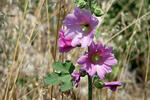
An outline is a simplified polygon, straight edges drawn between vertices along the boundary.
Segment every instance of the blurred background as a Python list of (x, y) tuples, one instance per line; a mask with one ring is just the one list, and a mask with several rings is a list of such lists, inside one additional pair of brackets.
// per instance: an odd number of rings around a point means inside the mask
[[(77, 59), (84, 53), (85, 49), (76, 48), (69, 52), (61, 55), (58, 51), (57, 40), (59, 36), (58, 31), (59, 33), (60, 28), (63, 28), (62, 22), (65, 18), (68, 13), (72, 13), (74, 8), (74, 0), (0, 0), (0, 100), (87, 100), (87, 77), (81, 78), (78, 89), (74, 88), (68, 91), (62, 93), (60, 90), (60, 86), (56, 86), (52, 87), (45, 84), (43, 80), (47, 75), (53, 71), (52, 66), (52, 62), (57, 61), (65, 61), (66, 59), (71, 60), (74, 64), (77, 71), (81, 66), (76, 63)], [(113, 71), (106, 76), (105, 81), (122, 81), (122, 86), (117, 89), (117, 91), (113, 92), (105, 88), (100, 90), (93, 87), (93, 100), (150, 100), (150, 31), (150, 0), (97, 0), (98, 4), (102, 9), (104, 13), (101, 17), (98, 17), (100, 23), (99, 24), (96, 30), (95, 37), (94, 41), (100, 40), (105, 44), (109, 46), (113, 46), (114, 48), (113, 52), (118, 60), (118, 65), (113, 67)]]

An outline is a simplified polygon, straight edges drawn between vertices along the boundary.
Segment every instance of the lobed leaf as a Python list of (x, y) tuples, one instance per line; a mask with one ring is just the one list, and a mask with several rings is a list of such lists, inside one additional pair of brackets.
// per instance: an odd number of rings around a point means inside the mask
[(71, 89), (73, 86), (73, 82), (71, 80), (69, 81), (64, 82), (61, 86), (61, 91), (65, 91)]
[(54, 72), (50, 74), (44, 79), (46, 80), (44, 80), (46, 84), (56, 85), (60, 83), (61, 82), (60, 75), (59, 73)]
[(63, 73), (70, 73), (71, 74), (74, 70), (75, 68), (73, 64), (71, 63), (73, 62), (67, 61), (65, 63), (59, 62), (55, 62), (52, 64), (53, 68), (57, 71), (59, 71)]
[(62, 83), (61, 88), (62, 91), (65, 91), (72, 88), (73, 86), (72, 78), (69, 73), (58, 73), (54, 72), (50, 74), (45, 78), (45, 83), (51, 85), (57, 85), (61, 83)]

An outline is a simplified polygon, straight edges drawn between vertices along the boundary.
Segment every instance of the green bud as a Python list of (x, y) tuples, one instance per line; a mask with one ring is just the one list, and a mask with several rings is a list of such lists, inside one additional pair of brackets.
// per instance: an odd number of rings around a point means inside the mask
[(96, 88), (100, 89), (104, 87), (104, 84), (101, 80), (97, 79), (98, 80), (95, 80), (94, 84)]
[(86, 2), (83, 0), (79, 0), (79, 3), (78, 4), (80, 8), (84, 8), (86, 6)]
[(99, 7), (95, 7), (94, 12), (94, 14), (98, 17), (103, 15), (103, 12), (101, 8)]

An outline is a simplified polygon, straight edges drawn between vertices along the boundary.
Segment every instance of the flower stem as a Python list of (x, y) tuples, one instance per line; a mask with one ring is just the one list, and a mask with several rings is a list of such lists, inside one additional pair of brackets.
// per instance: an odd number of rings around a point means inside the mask
[(88, 100), (92, 100), (92, 79), (88, 74)]
[(92, 9), (91, 4), (91, 0), (88, 0), (90, 11), (92, 10), (91, 7)]

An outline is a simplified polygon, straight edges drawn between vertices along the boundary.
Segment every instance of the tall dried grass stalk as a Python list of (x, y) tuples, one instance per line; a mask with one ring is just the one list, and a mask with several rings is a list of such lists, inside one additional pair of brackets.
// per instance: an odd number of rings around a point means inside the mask
[[(59, 12), (57, 18), (58, 19), (57, 24), (57, 29), (55, 42), (54, 55), (54, 63), (56, 61), (57, 55), (57, 45), (59, 33), (60, 25), (60, 20), (61, 14), (60, 16), (61, 10), (61, 4), (62, 0), (58, 0), (59, 4), (58, 7), (59, 5), (58, 9), (59, 7)], [(50, 94), (51, 96), (51, 100), (52, 100), (53, 96), (52, 93), (53, 95), (53, 85), (51, 88), (51, 94)], [(54, 71), (54, 70), (53, 69), (53, 71)]]
[[(9, 95), (9, 100), (13, 97), (12, 96), (14, 89), (16, 85), (16, 81), (17, 81), (19, 75), (20, 69), (24, 60), (24, 58), (26, 54), (27, 50), (31, 43), (31, 39), (33, 35), (34, 30), (36, 26), (35, 22), (34, 25), (33, 25), (29, 39), (27, 42), (26, 47), (21, 58), (22, 58), (19, 64), (19, 66), (18, 64), (18, 60), (16, 66), (17, 66), (18, 65), (18, 67), (16, 73), (14, 81), (11, 92), (10, 97)], [(40, 0), (40, 2), (39, 2), (36, 12), (38, 13), (35, 13), (37, 18), (40, 18), (41, 9), (43, 5), (44, 1), (45, 0)]]
[[(128, 59), (130, 59), (129, 54), (131, 50), (131, 49), (134, 39), (133, 39), (136, 34), (137, 30), (135, 29), (137, 28), (136, 25), (135, 23), (134, 26), (133, 32), (129, 40), (129, 46), (127, 47), (128, 49), (124, 52), (126, 52), (125, 61), (124, 59), (123, 65), (121, 69), (123, 69), (123, 70), (118, 76), (118, 78), (119, 82), (121, 77), (119, 76), (123, 76), (122, 75), (124, 71), (126, 63), (130, 60)], [(136, 21), (138, 18), (139, 18), (141, 13), (144, 1), (145, 0), (141, 0), (141, 3), (137, 17)], [(115, 97), (114, 100), (116, 100), (117, 95), (118, 93), (118, 89), (115, 93)]]
[(147, 31), (148, 35), (148, 51), (147, 55), (148, 53), (147, 60), (147, 65), (145, 70), (146, 70), (144, 84), (144, 90), (145, 88), (143, 100), (147, 100), (147, 92), (146, 88), (148, 77), (149, 70), (150, 64), (150, 34), (149, 30), (150, 28), (148, 28), (148, 33)]
[(142, 16), (135, 20), (130, 24), (124, 28), (120, 31), (115, 34), (116, 35), (111, 36), (111, 38), (107, 40), (104, 44), (107, 44), (112, 40), (118, 36), (123, 32), (133, 25), (137, 23), (139, 23), (137, 22), (143, 19), (149, 15), (150, 15), (150, 12), (145, 13), (143, 16)]
[(26, 0), (25, 5), (23, 16), (22, 21), (18, 35), (17, 41), (14, 54), (13, 57), (13, 59), (10, 73), (8, 80), (8, 81), (5, 93), (4, 100), (7, 100), (8, 90), (10, 85), (10, 81), (13, 73), (14, 71), (15, 64), (16, 54), (17, 56), (19, 42), (23, 28), (24, 22), (25, 17), (28, 4), (28, 2), (30, 1)]
[(51, 68), (52, 60), (51, 47), (50, 34), (50, 22), (48, 21), (50, 21), (49, 17), (48, 6), (48, 1), (46, 0), (46, 14), (48, 27), (48, 35), (49, 43), (48, 41), (49, 47), (49, 71), (50, 73), (52, 69)]

